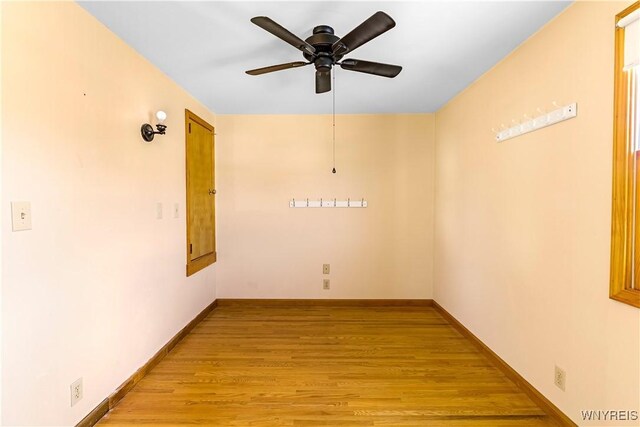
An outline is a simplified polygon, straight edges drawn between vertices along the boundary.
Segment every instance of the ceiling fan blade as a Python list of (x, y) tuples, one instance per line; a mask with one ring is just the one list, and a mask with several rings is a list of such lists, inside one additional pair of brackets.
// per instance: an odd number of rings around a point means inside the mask
[(345, 59), (339, 64), (343, 69), (353, 71), (371, 74), (381, 76), (392, 78), (396, 76), (401, 72), (402, 66), (367, 61), (355, 59)]
[(354, 50), (358, 47), (389, 30), (395, 26), (395, 22), (392, 18), (382, 11), (378, 11), (345, 36), (332, 45), (332, 50), (334, 54), (341, 55)]
[(318, 94), (327, 92), (331, 91), (331, 71), (316, 71), (316, 93)]
[(269, 18), (264, 16), (259, 16), (251, 19), (251, 22), (267, 31), (298, 49), (311, 55), (315, 55), (315, 48), (311, 45), (277, 23)]
[(311, 63), (301, 61), (293, 62), (275, 65), (256, 69), (246, 71), (247, 74), (252, 75), (259, 75), (272, 72), (283, 70), (300, 67), (310, 64)]

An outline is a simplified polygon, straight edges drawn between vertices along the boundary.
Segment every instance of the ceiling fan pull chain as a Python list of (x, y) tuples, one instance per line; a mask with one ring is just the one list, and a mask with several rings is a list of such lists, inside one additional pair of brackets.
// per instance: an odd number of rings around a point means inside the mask
[(332, 173), (336, 174), (335, 161), (335, 94), (336, 90), (335, 81), (336, 70), (334, 69), (332, 74), (333, 78), (333, 87), (332, 96), (333, 104), (332, 109), (333, 115), (333, 166)]

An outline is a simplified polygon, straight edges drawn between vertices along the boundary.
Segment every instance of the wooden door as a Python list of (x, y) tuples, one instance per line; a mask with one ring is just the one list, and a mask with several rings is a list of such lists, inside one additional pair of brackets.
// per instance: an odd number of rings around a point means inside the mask
[(216, 261), (215, 230), (215, 195), (214, 128), (209, 124), (186, 109), (186, 157), (187, 233), (187, 277)]

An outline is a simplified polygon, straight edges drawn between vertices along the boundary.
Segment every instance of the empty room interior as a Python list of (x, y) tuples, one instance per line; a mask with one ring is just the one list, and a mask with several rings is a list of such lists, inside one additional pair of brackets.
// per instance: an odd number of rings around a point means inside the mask
[(640, 238), (635, 225), (640, 219), (640, 1), (153, 1), (1, 1), (1, 157), (0, 426), (425, 426), (429, 427), (640, 426), (640, 271)]

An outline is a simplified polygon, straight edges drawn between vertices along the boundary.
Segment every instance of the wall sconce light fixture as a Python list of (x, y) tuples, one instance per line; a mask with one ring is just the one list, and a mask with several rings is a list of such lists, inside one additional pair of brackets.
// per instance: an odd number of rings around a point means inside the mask
[(151, 125), (147, 123), (143, 124), (141, 128), (141, 133), (143, 138), (146, 142), (150, 142), (154, 139), (154, 135), (157, 134), (164, 135), (167, 127), (164, 123), (167, 116), (165, 112), (159, 109), (156, 114), (157, 122), (156, 126), (157, 130), (156, 132)]

